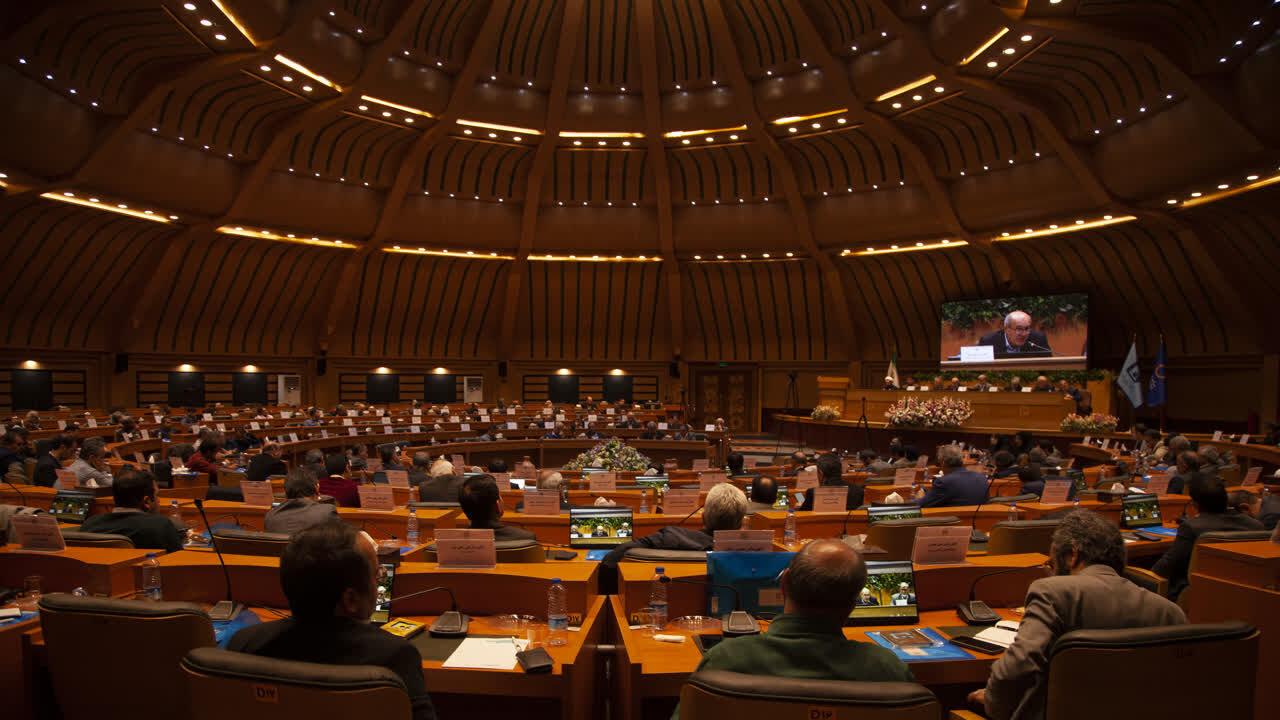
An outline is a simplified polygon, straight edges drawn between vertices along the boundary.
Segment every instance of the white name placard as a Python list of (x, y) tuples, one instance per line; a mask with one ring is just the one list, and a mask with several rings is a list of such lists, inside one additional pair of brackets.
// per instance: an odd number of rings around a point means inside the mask
[(914, 540), (912, 557), (914, 564), (965, 563), (971, 531), (968, 527), (923, 527), (917, 528)]
[(589, 490), (592, 492), (612, 492), (616, 490), (616, 472), (596, 472), (588, 474), (589, 482)]
[(801, 469), (797, 471), (796, 480), (796, 488), (797, 492), (802, 493), (809, 489), (818, 487), (818, 477), (817, 470)]
[(30, 515), (15, 515), (11, 517), (10, 522), (12, 528), (22, 549), (27, 550), (46, 552), (56, 552), (65, 550), (65, 543), (58, 525), (57, 519), (52, 514), (34, 514)]
[(994, 346), (978, 345), (980, 346), (961, 346), (960, 351), (960, 358), (961, 362), (990, 362), (994, 361)]
[(409, 488), (409, 483), (408, 472), (404, 470), (386, 470), (385, 473), (390, 487), (395, 488)]
[(1070, 482), (1065, 480), (1056, 480), (1052, 481), (1046, 481), (1042, 493), (1040, 502), (1046, 504), (1060, 504), (1066, 502), (1070, 491)]
[(699, 492), (691, 489), (671, 489), (663, 496), (663, 511), (670, 519), (681, 518), (693, 512), (699, 503)]
[(523, 513), (527, 515), (558, 515), (560, 511), (560, 493), (556, 490), (543, 490), (525, 489), (524, 496)]
[(245, 505), (255, 507), (270, 507), (274, 500), (273, 490), (269, 481), (252, 481), (242, 480), (240, 485)]
[(723, 551), (767, 552), (772, 550), (773, 534), (772, 530), (715, 530), (714, 535), (714, 551)]
[(439, 568), (493, 568), (496, 564), (496, 552), (493, 529), (437, 529), (434, 534)]
[(727, 481), (727, 476), (724, 472), (714, 471), (707, 471), (699, 473), (699, 489), (702, 491), (709, 491), (718, 484)]
[(818, 487), (814, 489), (814, 499), (813, 512), (841, 513), (846, 512), (847, 495), (848, 491), (846, 485), (832, 486)]
[(390, 485), (360, 485), (358, 489), (361, 510), (384, 511), (391, 511), (395, 510), (393, 489)]

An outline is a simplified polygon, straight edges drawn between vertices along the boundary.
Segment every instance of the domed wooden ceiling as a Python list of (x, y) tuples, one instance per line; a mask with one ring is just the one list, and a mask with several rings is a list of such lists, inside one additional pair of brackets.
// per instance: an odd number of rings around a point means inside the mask
[[(530, 356), (739, 357), (782, 360), (881, 355), (894, 343), (894, 323), (927, 324), (940, 298), (1098, 285), (1116, 311), (1131, 305), (1122, 277), (1100, 278), (1088, 268), (1136, 270), (1160, 255), (1174, 277), (1184, 263), (1207, 264), (1215, 282), (1157, 302), (1151, 313), (1221, 301), (1248, 308), (1280, 297), (1274, 283), (1234, 289), (1224, 280), (1244, 261), (1192, 223), (1196, 205), (1230, 196), (1233, 214), (1275, 194), (1247, 192), (1276, 179), (1278, 123), (1276, 31), (1280, 8), (1273, 0), (383, 0), (107, 0), (4, 4), (0, 11), (3, 45), (0, 165), (6, 265), (48, 268), (20, 281), (52, 293), (49, 301), (97, 309), (54, 333), (35, 312), (16, 314), (9, 329), (36, 346), (117, 345), (124, 330), (127, 349), (292, 354), (323, 348), (359, 355), (470, 354), (489, 335)], [(151, 273), (123, 302), (101, 273)], [(1131, 257), (1084, 256), (1100, 238), (1129, 238)], [(1183, 339), (1187, 347), (1222, 353), (1233, 334), (1226, 325), (1210, 339)], [(1112, 328), (1117, 347), (1131, 331), (1165, 331), (1158, 319)], [(1258, 255), (1275, 265), (1274, 234), (1264, 229), (1255, 241)], [(759, 353), (742, 345), (758, 325), (772, 341)], [(220, 303), (215, 317), (190, 317), (203, 298)], [(269, 327), (274, 316), (289, 318), (256, 340), (242, 329)], [(109, 301), (108, 317), (127, 316), (118, 329), (97, 321)], [(1031, 278), (1019, 269), (1029, 261), (1048, 264)], [(662, 317), (634, 319), (637, 301)], [(421, 316), (450, 313), (447, 329)], [(617, 338), (582, 332), (608, 326)]]

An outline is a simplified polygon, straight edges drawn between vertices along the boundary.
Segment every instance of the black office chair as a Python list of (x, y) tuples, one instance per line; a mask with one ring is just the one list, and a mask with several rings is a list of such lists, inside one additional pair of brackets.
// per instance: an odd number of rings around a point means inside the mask
[(627, 549), (623, 556), (623, 560), (629, 561), (653, 563), (700, 563), (706, 561), (706, 551), (688, 550), (670, 550), (637, 547)]
[(988, 536), (987, 555), (1002, 555), (1028, 553), (1036, 553), (1047, 554), (1052, 536), (1061, 521), (1057, 519), (1037, 519), (1035, 520), (999, 521), (993, 526)]
[[(546, 561), (546, 552), (538, 542), (533, 540), (503, 540), (495, 542), (496, 563), (537, 563)], [(437, 562), (436, 543), (432, 542), (423, 549), (423, 562)]]
[(285, 717), (332, 718), (364, 717), (391, 718), (408, 718), (412, 712), (409, 697), (402, 680), (392, 671), (381, 666), (332, 665), (283, 660), (211, 648), (198, 648), (187, 654), (180, 664), (190, 699), (184, 708), (183, 717), (192, 720), (278, 720)]
[[(684, 720), (735, 718), (768, 718), (784, 720), (818, 717), (853, 718), (860, 720), (938, 720), (942, 709), (934, 694), (922, 685), (905, 682), (868, 682), (790, 678), (712, 670), (704, 670), (690, 675), (680, 692), (680, 713)], [(835, 711), (829, 715), (812, 715), (814, 708)]]
[(998, 496), (990, 498), (987, 503), (994, 505), (1024, 502), (1038, 502), (1039, 496), (1034, 493), (1022, 493), (1012, 496)]
[(280, 557), (289, 541), (290, 535), (283, 533), (271, 533), (219, 527), (214, 530), (212, 537), (219, 551), (226, 554), (271, 557)]
[(64, 530), (62, 534), (66, 547), (87, 547), (131, 549), (135, 547), (129, 538), (121, 534), (96, 533), (68, 530)]

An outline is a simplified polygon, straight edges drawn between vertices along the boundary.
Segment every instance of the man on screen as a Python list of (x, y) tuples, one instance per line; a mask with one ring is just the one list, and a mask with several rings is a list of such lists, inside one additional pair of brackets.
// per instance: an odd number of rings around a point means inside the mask
[(1031, 330), (1032, 320), (1028, 313), (1021, 311), (1013, 311), (1005, 317), (1002, 330), (987, 334), (980, 338), (978, 345), (994, 347), (995, 357), (1004, 357), (1015, 354), (1031, 352), (1050, 352), (1047, 338), (1044, 333)]

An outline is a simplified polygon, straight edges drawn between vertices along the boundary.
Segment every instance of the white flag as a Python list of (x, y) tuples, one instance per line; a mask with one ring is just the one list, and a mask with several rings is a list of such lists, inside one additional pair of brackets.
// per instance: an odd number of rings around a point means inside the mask
[(1120, 372), (1117, 381), (1119, 386), (1135, 408), (1142, 406), (1143, 398), (1141, 375), (1139, 367), (1135, 340), (1132, 345)]

